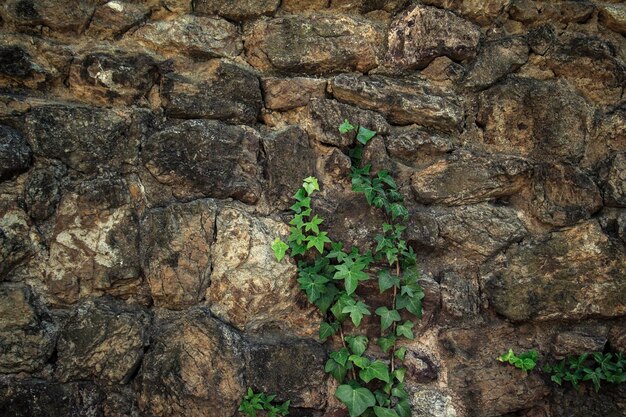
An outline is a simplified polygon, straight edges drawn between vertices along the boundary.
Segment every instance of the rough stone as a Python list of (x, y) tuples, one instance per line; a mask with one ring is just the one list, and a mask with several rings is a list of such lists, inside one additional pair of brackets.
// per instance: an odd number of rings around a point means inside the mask
[(518, 157), (503, 155), (482, 156), (464, 151), (458, 151), (427, 167), (417, 171), (412, 177), (411, 186), (417, 201), (426, 204), (436, 203), (448, 205), (461, 205), (478, 203), (508, 196), (518, 193), (529, 176), (532, 168), (529, 161)]
[(63, 304), (74, 304), (80, 297), (107, 294), (129, 298), (137, 297), (138, 287), (141, 283), (140, 270), (138, 216), (132, 205), (127, 182), (113, 173), (75, 184), (70, 191), (63, 195), (59, 204), (49, 245), (49, 258), (44, 270), (45, 283), (56, 302)]
[(277, 262), (271, 247), (273, 241), (278, 237), (286, 235), (288, 230), (287, 226), (272, 220), (254, 217), (237, 205), (229, 205), (221, 208), (216, 220), (217, 235), (212, 250), (213, 269), (211, 277), (211, 284), (206, 293), (206, 298), (213, 313), (241, 330), (252, 330), (277, 327), (285, 331), (306, 336), (317, 333), (318, 328), (315, 310), (310, 306), (303, 308), (298, 306), (297, 301), (300, 290), (295, 278), (297, 273), (295, 265), (289, 261)]
[(479, 28), (449, 11), (423, 5), (418, 5), (400, 16), (391, 24), (388, 37), (389, 51), (388, 53), (390, 64), (408, 69), (423, 69), (435, 58), (445, 55), (456, 62), (474, 58), (481, 34)]
[(386, 138), (385, 144), (389, 155), (405, 164), (415, 167), (420, 167), (431, 163), (453, 150), (455, 145), (455, 141), (452, 137), (415, 126), (409, 126), (405, 128), (394, 129), (390, 135)]
[(150, 348), (145, 357), (139, 375), (139, 409), (146, 415), (169, 417), (184, 415), (190, 417), (233, 417), (245, 392), (243, 373), (245, 361), (243, 355), (243, 341), (238, 333), (210, 315), (207, 309), (193, 308), (173, 317), (159, 317)]
[(30, 172), (25, 186), (24, 197), (27, 207), (27, 211), (31, 218), (37, 221), (45, 220), (53, 215), (60, 200), (61, 196), (62, 178), (67, 174), (67, 168), (63, 165), (59, 163), (53, 163), (49, 165), (35, 168)]
[(510, 1), (511, 0), (423, 0), (424, 4), (435, 6), (440, 8), (451, 9), (456, 11), (466, 18), (480, 25), (486, 26), (490, 24), (500, 16), (504, 12)]
[(190, 74), (168, 74), (163, 81), (162, 92), (165, 113), (168, 117), (187, 119), (219, 119), (233, 123), (252, 124), (256, 122), (262, 107), (262, 98), (258, 78), (251, 72), (237, 65), (226, 61), (217, 60), (209, 62), (204, 70)]
[(169, 20), (161, 20), (149, 22), (134, 32), (129, 38), (134, 41), (161, 54), (169, 56), (175, 56), (179, 54), (184, 54), (196, 60), (206, 60), (219, 57), (233, 57), (238, 55), (242, 52), (243, 46), (237, 26), (221, 18), (187, 15), (181, 15)]
[(585, 100), (565, 82), (542, 81), (511, 77), (503, 82), (481, 93), (479, 97), (479, 110), (476, 122), (484, 131), (484, 145), (490, 151), (525, 156), (531, 156), (542, 161), (563, 160), (575, 162), (579, 160), (583, 153), (591, 124), (591, 109)]
[(194, 11), (196, 14), (211, 15), (218, 15), (230, 20), (235, 20), (240, 21), (262, 16), (272, 15), (277, 9), (281, 0), (247, 0), (234, 2), (229, 0), (196, 0), (194, 3)]
[(152, 298), (156, 306), (172, 309), (180, 309), (200, 303), (210, 282), (211, 270), (211, 246), (215, 237), (215, 228), (216, 208), (212, 201), (199, 200), (184, 204), (179, 203), (170, 205), (165, 208), (157, 208), (149, 211), (141, 223), (142, 234), (141, 255), (143, 271), (150, 286)]
[(25, 116), (24, 133), (32, 147), (35, 155), (42, 156), (59, 160), (71, 168), (84, 173), (95, 173), (107, 166), (111, 168), (118, 169), (126, 165), (135, 163), (138, 151), (138, 141), (130, 135), (123, 139), (123, 135), (127, 134), (128, 119), (112, 110), (70, 105), (54, 104), (35, 107)]
[(312, 176), (316, 176), (316, 156), (309, 143), (308, 135), (299, 127), (291, 126), (264, 136), (262, 140), (262, 145), (265, 156), (265, 170), (267, 181), (267, 185), (265, 193), (267, 201), (271, 203), (272, 207), (278, 209), (286, 209), (293, 204), (293, 196), (301, 186), (303, 179)]
[(166, 128), (150, 137), (143, 145), (143, 157), (145, 166), (160, 183), (173, 187), (172, 192), (179, 197), (201, 196), (220, 198), (231, 197), (249, 203), (257, 202), (260, 194), (260, 186), (257, 179), (259, 168), (257, 164), (260, 136), (254, 129), (243, 126), (233, 126), (214, 121), (204, 120), (190, 120)]
[(343, 102), (367, 109), (378, 111), (387, 116), (390, 122), (401, 125), (416, 124), (450, 132), (459, 131), (464, 118), (464, 112), (457, 98), (453, 96), (452, 92), (438, 87), (423, 79), (409, 77), (402, 79), (377, 75), (367, 76), (352, 73), (338, 75), (333, 79), (331, 84), (334, 97)]
[(330, 9), (337, 10), (346, 13), (354, 12), (363, 14), (367, 14), (378, 11), (382, 11), (393, 14), (403, 7), (407, 4), (407, 0), (330, 0), (329, 5)]
[(86, 34), (101, 39), (112, 40), (122, 35), (130, 29), (138, 25), (149, 17), (150, 9), (145, 5), (126, 1), (112, 0), (98, 6), (93, 15)]
[(38, 59), (34, 57), (32, 51), (19, 44), (11, 45), (12, 39), (2, 37), (1, 39), (4, 45), (0, 46), (0, 81), (5, 87), (9, 86), (28, 87), (37, 89), (41, 89), (52, 77), (52, 71), (41, 64)]
[(604, 335), (592, 334), (587, 334), (586, 332), (576, 331), (566, 331), (558, 334), (555, 340), (553, 350), (556, 359), (562, 359), (571, 356), (576, 356), (586, 352), (602, 352), (607, 342), (606, 331)]
[(588, 417), (620, 416), (626, 414), (626, 404), (624, 400), (626, 396), (626, 385), (620, 384), (607, 390), (607, 386), (603, 385), (599, 393), (592, 394), (590, 387), (588, 395), (583, 395), (575, 390), (570, 390), (562, 389), (556, 390), (550, 400), (549, 412), (558, 416), (567, 416), (582, 415)]
[(410, 398), (412, 413), (417, 413), (417, 415), (425, 417), (457, 417), (457, 413), (452, 398), (444, 392), (435, 388), (422, 388), (416, 391)]
[(588, 0), (545, 1), (521, 0), (511, 0), (508, 11), (511, 18), (526, 24), (539, 24), (546, 21), (558, 22), (564, 24), (575, 22), (582, 23), (588, 20), (592, 15), (595, 8), (593, 3)]
[[(6, 373), (31, 372), (40, 370), (51, 357), (55, 346), (57, 328), (45, 309), (40, 306), (28, 286), (20, 283), (0, 283), (0, 373)], [(0, 404), (3, 399), (0, 395)]]
[(477, 318), (480, 311), (480, 301), (478, 280), (464, 276), (451, 270), (442, 275), (440, 283), (442, 302), (442, 310), (447, 314), (456, 320), (463, 319), (473, 319)]
[(79, 0), (71, 2), (67, 2), (55, 0), (6, 0), (1, 8), (3, 21), (11, 22), (19, 28), (34, 30), (38, 25), (46, 26), (54, 31), (65, 32), (72, 32), (78, 34), (82, 33), (88, 25), (89, 21), (95, 10), (95, 2), (87, 0)]
[(327, 377), (323, 370), (327, 357), (325, 349), (318, 343), (304, 339), (286, 339), (278, 341), (263, 342), (251, 345), (246, 354), (246, 382), (257, 392), (277, 393), (276, 401), (282, 402), (290, 400), (290, 407), (313, 409), (322, 409), (326, 404), (327, 393), (326, 384)]
[(77, 58), (71, 66), (69, 82), (71, 92), (78, 98), (103, 104), (124, 104), (129, 105), (146, 98), (145, 97), (157, 80), (159, 72), (156, 63), (153, 58), (145, 54), (131, 54), (118, 51), (104, 52), (91, 52)]
[(17, 131), (7, 126), (0, 125), (0, 181), (9, 179), (27, 170), (31, 163), (31, 158), (32, 154), (31, 149), (25, 138)]
[(604, 199), (604, 204), (608, 206), (617, 207), (626, 207), (626, 153), (619, 153), (611, 157), (605, 166), (601, 170), (602, 184), (602, 188)]
[(266, 78), (261, 81), (266, 108), (277, 111), (283, 111), (307, 105), (311, 100), (325, 97), (326, 84), (326, 80), (322, 79), (298, 77), (285, 79), (281, 78), (270, 77)]
[(328, 99), (321, 99), (319, 100), (314, 100), (309, 104), (308, 109), (309, 116), (306, 121), (304, 127), (311, 138), (321, 143), (346, 148), (352, 145), (356, 136), (356, 132), (339, 133), (338, 127), (343, 121), (347, 119), (354, 125), (360, 125), (377, 132), (380, 136), (389, 133), (389, 125), (381, 115), (372, 111), (362, 110), (356, 107)]
[(144, 348), (148, 346), (148, 327), (150, 319), (146, 311), (139, 307), (127, 305), (111, 298), (100, 298), (83, 302), (75, 307), (60, 332), (57, 348), (58, 356), (56, 372), (58, 378), (62, 381), (88, 380), (95, 379), (111, 384), (127, 384), (140, 365), (144, 352)]
[(514, 72), (528, 61), (529, 47), (526, 41), (522, 38), (516, 37), (511, 37), (488, 42), (483, 45), (473, 66), (469, 72), (465, 80), (465, 84), (471, 88), (476, 88), (481, 89), (491, 85), (507, 74)]
[(617, 317), (626, 314), (626, 266), (624, 250), (616, 245), (605, 235), (597, 222), (592, 220), (577, 225), (570, 229), (553, 233), (543, 240), (529, 240), (509, 250), (484, 267), (481, 278), (484, 293), (495, 310), (508, 319), (516, 321), (528, 320), (583, 319), (593, 317)]
[(378, 66), (384, 43), (382, 30), (371, 22), (360, 18), (341, 15), (314, 14), (307, 16), (291, 15), (271, 20), (260, 20), (245, 28), (245, 46), (248, 63), (262, 71), (276, 70), (282, 72), (288, 72), (308, 74), (319, 74), (343, 71), (357, 71), (366, 72)]
[(604, 4), (600, 6), (600, 14), (599, 12), (600, 21), (603, 25), (612, 30), (623, 35), (626, 35), (626, 5), (622, 4)]
[(545, 24), (538, 27), (532, 30), (528, 33), (527, 38), (528, 43), (533, 53), (540, 55), (545, 55), (548, 51), (557, 41), (557, 36), (555, 30), (553, 26), (549, 24)]
[(27, 214), (15, 204), (0, 204), (0, 281), (4, 280), (13, 270), (26, 262), (29, 258), (40, 250), (40, 240), (37, 232)]

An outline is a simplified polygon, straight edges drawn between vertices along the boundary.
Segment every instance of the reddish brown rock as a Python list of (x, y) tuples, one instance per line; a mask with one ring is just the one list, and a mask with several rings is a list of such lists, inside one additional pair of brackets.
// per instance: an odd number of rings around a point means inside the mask
[(600, 9), (600, 14), (599, 12), (600, 20), (603, 25), (612, 30), (623, 35), (626, 35), (626, 5), (622, 4), (603, 4)]
[(281, 111), (289, 110), (298, 107), (305, 106), (313, 99), (325, 98), (326, 89), (326, 80), (322, 79), (298, 77), (294, 78), (271, 78), (262, 79), (261, 84), (263, 91), (266, 109)]
[(445, 9), (455, 10), (466, 18), (480, 25), (486, 26), (490, 24), (505, 12), (510, 0), (424, 0), (423, 3)]
[(21, 29), (34, 31), (37, 26), (42, 25), (59, 32), (71, 32), (74, 34), (80, 34), (85, 30), (95, 9), (94, 2), (87, 0), (79, 0), (70, 2), (54, 0), (6, 0), (1, 7), (1, 11), (3, 20), (11, 23)]
[(86, 34), (101, 39), (105, 39), (112, 40), (122, 35), (130, 29), (138, 25), (143, 21), (149, 17), (150, 9), (144, 4), (139, 4), (127, 1), (112, 0), (98, 6), (93, 15)]
[(194, 3), (194, 13), (204, 15), (218, 15), (227, 19), (240, 21), (266, 15), (270, 15), (274, 13), (280, 4), (280, 0), (240, 0), (235, 2), (228, 0), (196, 0)]

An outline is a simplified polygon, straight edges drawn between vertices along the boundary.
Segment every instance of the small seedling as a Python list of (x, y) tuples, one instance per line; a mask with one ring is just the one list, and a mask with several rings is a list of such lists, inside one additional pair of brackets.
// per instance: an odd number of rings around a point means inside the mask
[(533, 370), (536, 366), (538, 357), (538, 352), (534, 349), (523, 353), (518, 356), (511, 349), (506, 353), (497, 358), (500, 362), (506, 362), (526, 372)]

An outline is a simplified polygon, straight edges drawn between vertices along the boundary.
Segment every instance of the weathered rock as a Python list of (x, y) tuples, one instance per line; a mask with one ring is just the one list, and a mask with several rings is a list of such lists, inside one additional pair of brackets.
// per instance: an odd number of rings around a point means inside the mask
[(601, 170), (603, 196), (605, 205), (616, 207), (626, 207), (626, 153), (618, 153), (609, 159), (606, 165)]
[(149, 137), (143, 145), (142, 155), (145, 165), (153, 176), (161, 183), (173, 187), (174, 195), (180, 197), (200, 196), (220, 198), (232, 197), (248, 203), (256, 203), (260, 194), (260, 187), (257, 177), (260, 171), (257, 164), (260, 136), (253, 128), (242, 126), (233, 126), (214, 121), (204, 120), (190, 120), (169, 127)]
[(77, 58), (72, 65), (69, 80), (70, 90), (75, 96), (84, 100), (105, 104), (123, 104), (130, 105), (144, 98), (157, 80), (159, 71), (153, 58), (145, 54), (131, 54), (118, 51), (105, 52), (91, 52)]
[[(56, 341), (56, 326), (46, 311), (38, 305), (33, 294), (27, 285), (19, 283), (0, 283), (0, 373), (34, 372), (41, 369), (52, 356)], [(0, 403), (4, 399), (0, 394)]]
[(626, 35), (626, 5), (622, 4), (603, 4), (600, 8), (600, 14), (599, 12), (600, 21), (603, 25), (612, 30), (623, 35)]
[(213, 267), (210, 286), (207, 291), (206, 298), (213, 313), (241, 330), (253, 330), (268, 327), (278, 327), (288, 332), (308, 336), (317, 332), (318, 324), (314, 307), (300, 308), (297, 303), (300, 290), (295, 278), (297, 273), (295, 265), (290, 262), (277, 262), (271, 247), (273, 241), (287, 233), (287, 226), (269, 219), (256, 218), (247, 213), (242, 207), (235, 205), (228, 205), (221, 208), (216, 220), (217, 235), (212, 250)]
[(31, 163), (31, 149), (25, 138), (17, 131), (9, 127), (0, 125), (0, 181), (12, 178), (16, 175), (27, 170)]
[(43, 87), (52, 77), (52, 72), (47, 68), (41, 65), (29, 50), (22, 45), (10, 45), (11, 39), (1, 38), (7, 44), (0, 46), (0, 80), (5, 87), (13, 85), (38, 89)]
[(84, 173), (94, 173), (106, 167), (118, 169), (126, 165), (135, 163), (138, 151), (138, 139), (128, 134), (128, 121), (125, 117), (111, 110), (79, 106), (65, 105), (58, 104), (34, 107), (25, 117), (24, 133), (32, 147), (35, 154), (59, 160), (71, 168)]
[(93, 15), (86, 34), (101, 39), (112, 40), (122, 35), (130, 29), (138, 25), (149, 16), (150, 10), (145, 4), (139, 4), (127, 1), (112, 0), (98, 6)]
[(38, 380), (24, 380), (3, 375), (0, 379), (0, 410), (8, 416), (17, 417), (50, 417), (54, 416), (81, 417), (103, 417), (103, 412), (101, 404), (104, 399), (104, 394), (98, 386), (91, 382), (82, 382), (67, 384)]
[(327, 358), (325, 349), (319, 344), (313, 341), (304, 339), (286, 339), (278, 341), (262, 342), (251, 345), (246, 354), (246, 382), (257, 392), (277, 393), (277, 401), (284, 401), (291, 400), (291, 407), (315, 409), (322, 409), (326, 404), (327, 393), (326, 384), (327, 377), (324, 373), (323, 369)]
[(29, 29), (33, 30), (36, 26), (43, 25), (55, 31), (81, 33), (85, 30), (95, 9), (95, 2), (87, 0), (80, 0), (69, 2), (54, 0), (6, 0), (1, 9), (3, 21), (11, 22), (19, 28)]
[(531, 240), (512, 248), (485, 266), (482, 273), (483, 291), (496, 311), (510, 320), (518, 321), (527, 320), (582, 319), (592, 317), (616, 317), (626, 314), (626, 264), (623, 249), (616, 245), (604, 234), (596, 221), (589, 221), (564, 231), (554, 232), (545, 240)]
[(441, 293), (442, 311), (456, 320), (463, 319), (473, 319), (477, 318), (480, 311), (480, 301), (478, 281), (474, 278), (462, 275), (458, 273), (449, 271), (442, 275), (440, 283)]
[(626, 405), (623, 399), (626, 395), (626, 385), (622, 384), (606, 389), (608, 384), (603, 384), (599, 393), (592, 394), (591, 387), (587, 388), (589, 394), (583, 395), (576, 390), (564, 389), (555, 390), (550, 400), (549, 412), (553, 415), (562, 416), (566, 416), (583, 415), (588, 417), (620, 416), (626, 414)]
[(87, 301), (76, 306), (61, 330), (57, 347), (58, 355), (56, 373), (60, 381), (87, 380), (95, 379), (111, 384), (127, 384), (140, 364), (144, 353), (144, 348), (148, 346), (148, 327), (150, 319), (146, 311), (139, 307), (127, 305), (111, 298), (101, 298)]
[(416, 172), (412, 177), (411, 187), (418, 202), (429, 204), (434, 203), (449, 205), (462, 205), (491, 200), (512, 195), (520, 191), (531, 171), (531, 165), (527, 160), (517, 157), (504, 155), (482, 156), (472, 154), (466, 151), (458, 151), (435, 163)]
[(4, 280), (11, 271), (18, 267), (40, 250), (40, 243), (38, 234), (27, 214), (20, 208), (17, 205), (1, 203), (0, 206), (0, 281)]
[(114, 174), (110, 174), (76, 184), (71, 191), (65, 194), (60, 201), (49, 247), (49, 258), (45, 268), (45, 282), (56, 303), (72, 304), (84, 296), (108, 294), (129, 298), (137, 297), (138, 287), (141, 283), (139, 253), (139, 235), (137, 214), (131, 205), (131, 199), (126, 180)]
[(281, 111), (289, 110), (297, 107), (306, 106), (311, 100), (325, 97), (326, 84), (326, 80), (322, 79), (298, 77), (285, 79), (286, 78), (278, 78), (270, 77), (261, 80), (266, 109)]
[(522, 38), (512, 37), (489, 42), (483, 45), (473, 66), (469, 72), (465, 80), (465, 84), (471, 88), (477, 88), (481, 89), (491, 85), (504, 76), (517, 70), (528, 61), (529, 47), (526, 41)]
[(440, 390), (435, 388), (420, 388), (410, 397), (411, 407), (411, 412), (424, 417), (456, 417), (457, 413), (451, 396)]
[(315, 176), (316, 168), (316, 156), (309, 143), (308, 135), (299, 127), (291, 126), (263, 137), (262, 145), (265, 156), (265, 171), (267, 179), (267, 185), (265, 194), (268, 201), (274, 209), (286, 209), (293, 204), (293, 196), (301, 186), (304, 178)]
[(548, 51), (557, 41), (557, 36), (555, 30), (553, 26), (549, 24), (545, 24), (536, 28), (532, 30), (528, 33), (527, 38), (528, 43), (533, 53), (541, 55), (545, 55)]
[(607, 342), (607, 338), (606, 334), (608, 329), (605, 326), (603, 334), (604, 335), (596, 334), (601, 332), (596, 331), (595, 334), (587, 334), (586, 332), (574, 331), (567, 331), (558, 334), (555, 340), (553, 350), (556, 359), (562, 359), (569, 356), (576, 356), (586, 352), (602, 352)]
[(329, 5), (330, 9), (338, 10), (344, 12), (354, 12), (364, 14), (366, 14), (377, 11), (384, 11), (393, 14), (407, 4), (408, 0), (330, 0)]
[(602, 207), (602, 199), (599, 189), (590, 177), (572, 165), (566, 164), (555, 165), (545, 164), (540, 164), (534, 168), (532, 196), (530, 206), (535, 216), (543, 222), (557, 226), (565, 226), (572, 225), (583, 219), (588, 219)]
[(453, 96), (452, 92), (436, 87), (426, 80), (422, 79), (409, 77), (402, 79), (376, 75), (372, 76), (364, 76), (354, 73), (337, 75), (331, 82), (333, 96), (340, 101), (366, 109), (378, 111), (386, 115), (392, 123), (402, 125), (415, 124), (451, 132), (459, 131), (464, 117), (463, 110), (457, 98)]
[(272, 15), (277, 9), (281, 0), (246, 0), (234, 2), (229, 0), (196, 0), (194, 3), (194, 11), (196, 14), (211, 15), (218, 15), (228, 19), (240, 21), (262, 16)]
[(312, 14), (308, 16), (291, 15), (271, 20), (260, 20), (245, 28), (245, 46), (248, 63), (263, 71), (275, 70), (285, 72), (316, 74), (344, 71), (358, 71), (365, 72), (377, 67), (383, 50), (384, 40), (382, 30), (371, 22), (360, 18), (341, 15)]
[(530, 156), (543, 161), (562, 159), (569, 161), (578, 161), (582, 155), (591, 123), (591, 109), (585, 100), (565, 82), (540, 81), (515, 77), (510, 77), (503, 82), (481, 93), (479, 97), (479, 110), (476, 122), (484, 131), (484, 146), (490, 151), (525, 156)]
[(299, 13), (309, 11), (315, 11), (325, 9), (329, 6), (329, 0), (282, 0), (281, 3), (280, 10), (290, 13)]
[(535, 24), (550, 21), (559, 22), (564, 24), (573, 22), (582, 23), (589, 19), (592, 15), (595, 8), (593, 3), (588, 0), (545, 1), (521, 0), (511, 0), (508, 11), (511, 18), (526, 24)]
[(422, 3), (435, 6), (440, 8), (451, 9), (455, 10), (468, 19), (478, 24), (486, 26), (490, 24), (499, 16), (503, 13), (510, 0), (423, 0)]
[(410, 69), (424, 69), (435, 57), (446, 56), (456, 61), (461, 61), (473, 58), (481, 36), (480, 31), (476, 26), (449, 11), (422, 5), (417, 5), (400, 16), (392, 23), (389, 30), (388, 41), (389, 48), (388, 59), (392, 65)]
[(180, 15), (173, 19), (153, 21), (146, 24), (133, 33), (129, 38), (156, 52), (170, 56), (175, 56), (182, 53), (196, 60), (205, 60), (220, 57), (234, 57), (241, 53), (243, 46), (237, 27), (228, 21), (219, 18), (188, 15)]
[(388, 152), (391, 157), (399, 160), (405, 164), (416, 167), (422, 166), (434, 162), (434, 159), (449, 153), (454, 149), (455, 141), (452, 137), (447, 136), (415, 126), (411, 126), (404, 128), (396, 129), (386, 138), (385, 143)]
[(256, 122), (262, 107), (262, 98), (258, 78), (251, 72), (227, 61), (216, 60), (209, 63), (200, 73), (184, 75), (171, 73), (166, 76), (163, 82), (162, 91), (165, 113), (168, 117), (187, 119), (219, 119), (234, 123), (252, 124)]
[(211, 272), (211, 246), (215, 238), (215, 229), (216, 207), (212, 201), (200, 200), (183, 204), (173, 204), (163, 209), (159, 208), (151, 210), (142, 221), (141, 226), (142, 232), (141, 255), (143, 270), (150, 287), (152, 298), (156, 306), (172, 309), (180, 309), (197, 304), (204, 298), (204, 293), (209, 285)]
[(51, 165), (36, 168), (30, 172), (25, 186), (24, 197), (27, 207), (27, 211), (31, 218), (35, 220), (45, 220), (51, 216), (55, 211), (61, 197), (62, 178), (67, 174), (67, 168), (59, 163), (52, 163)]
[(381, 135), (386, 135), (389, 131), (389, 125), (380, 114), (355, 107), (332, 100), (326, 99), (312, 100), (308, 107), (309, 116), (306, 121), (304, 127), (310, 137), (321, 143), (347, 148), (354, 143), (354, 138), (357, 136), (355, 131), (344, 133), (340, 133), (338, 129), (339, 125), (346, 119), (350, 121), (354, 126), (360, 125), (376, 132)]
[(150, 348), (144, 359), (139, 376), (139, 405), (141, 412), (147, 415), (169, 417), (184, 415), (190, 417), (233, 417), (245, 391), (243, 372), (245, 363), (242, 350), (244, 342), (236, 331), (211, 316), (207, 309), (192, 308), (179, 315), (172, 317), (165, 315), (159, 318)]

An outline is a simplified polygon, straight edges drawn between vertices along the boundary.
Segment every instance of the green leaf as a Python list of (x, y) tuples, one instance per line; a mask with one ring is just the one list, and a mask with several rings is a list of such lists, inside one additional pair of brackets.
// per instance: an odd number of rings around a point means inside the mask
[(375, 413), (377, 417), (399, 417), (397, 413), (392, 409), (375, 406), (374, 409), (374, 413)]
[(356, 302), (352, 301), (353, 304), (350, 304), (343, 308), (342, 313), (349, 313), (352, 321), (355, 326), (358, 327), (364, 315), (372, 315), (368, 309), (366, 304), (360, 301)]
[(387, 290), (395, 286), (399, 288), (400, 284), (400, 278), (396, 276), (391, 274), (389, 270), (383, 269), (378, 274), (379, 282), (378, 280), (380, 292), (381, 294)]
[(403, 383), (399, 383), (399, 384), (392, 388), (391, 394), (396, 397), (400, 399), (408, 399), (408, 394), (404, 388), (404, 384)]
[(403, 336), (407, 338), (408, 339), (413, 340), (414, 336), (412, 330), (411, 330), (414, 325), (414, 323), (410, 321), (406, 320), (403, 324), (397, 326), (396, 328), (396, 332), (397, 336)]
[(335, 298), (339, 291), (336, 286), (332, 283), (327, 283), (324, 292), (320, 296), (314, 303), (318, 307), (322, 313), (326, 313), (335, 300)]
[(323, 254), (324, 248), (324, 243), (331, 243), (331, 240), (327, 236), (327, 232), (322, 232), (315, 236), (309, 236), (305, 239), (308, 243), (307, 244), (307, 249), (311, 249), (313, 246), (317, 249), (320, 254)]
[(276, 258), (279, 263), (284, 257), (289, 246), (283, 242), (280, 238), (277, 237), (274, 241), (271, 247), (274, 252)]
[(383, 331), (390, 327), (393, 323), (401, 320), (400, 315), (397, 310), (390, 310), (385, 306), (376, 309), (375, 313), (381, 317), (381, 331)]
[(394, 356), (400, 360), (404, 360), (407, 351), (406, 347), (401, 347), (394, 352)]
[(395, 408), (396, 411), (399, 417), (411, 417), (411, 407), (409, 401), (406, 399), (402, 399), (404, 400), (399, 401)]
[(339, 280), (343, 279), (347, 295), (350, 295), (355, 292), (359, 281), (366, 281), (369, 277), (363, 270), (366, 265), (361, 263), (356, 263), (346, 259), (343, 264), (335, 266), (336, 271), (332, 279)]
[(359, 126), (358, 131), (356, 138), (361, 144), (366, 145), (376, 134), (376, 132), (365, 128), (361, 126)]
[(319, 225), (324, 221), (316, 215), (308, 222), (304, 223), (305, 231), (312, 231), (317, 234), (319, 234)]
[(398, 368), (396, 369), (395, 369), (392, 375), (394, 377), (401, 383), (403, 383), (405, 378), (406, 370), (406, 368)]
[(351, 352), (357, 355), (362, 355), (367, 349), (369, 341), (366, 336), (345, 336), (345, 340)]
[(354, 388), (349, 385), (340, 385), (336, 390), (335, 395), (341, 402), (345, 404), (348, 409), (350, 417), (357, 417), (364, 413), (368, 408), (373, 407), (376, 403), (375, 397), (369, 389), (360, 387), (361, 388)]
[(310, 302), (314, 303), (326, 290), (325, 284), (330, 280), (322, 276), (311, 273), (307, 273), (307, 271), (300, 271), (300, 278), (297, 280), (300, 284), (301, 288), (305, 291)]
[(367, 368), (370, 364), (371, 363), (369, 359), (368, 358), (357, 355), (350, 355), (349, 360), (356, 366), (362, 369)]
[(320, 190), (317, 178), (311, 176), (306, 178), (305, 178), (302, 186), (310, 197), (311, 193), (316, 190)]
[(399, 217), (408, 218), (409, 213), (407, 208), (401, 203), (392, 203), (390, 207), (390, 211), (392, 216), (393, 221), (394, 220)]
[(348, 371), (347, 367), (343, 366), (333, 359), (331, 358), (325, 363), (324, 371), (329, 374), (340, 383), (342, 383)]
[(324, 342), (330, 337), (338, 330), (338, 326), (334, 322), (335, 326), (326, 322), (322, 322), (320, 326), (319, 333), (319, 335), (320, 341)]
[(394, 346), (396, 339), (395, 335), (392, 334), (387, 337), (379, 337), (377, 341), (378, 344), (383, 352), (386, 353), (390, 348)]
[(341, 348), (341, 349), (337, 351), (331, 352), (329, 356), (342, 366), (346, 366), (346, 364), (350, 355), (350, 354), (347, 348)]
[(346, 119), (344, 119), (344, 121), (339, 127), (339, 132), (343, 134), (344, 133), (355, 130), (355, 127)]
[(421, 299), (417, 296), (412, 297), (406, 294), (404, 295), (399, 295), (396, 300), (396, 306), (398, 310), (404, 308), (406, 309), (418, 318), (422, 318), (422, 303)]
[(359, 372), (359, 377), (367, 383), (374, 379), (378, 379), (385, 382), (389, 383), (390, 379), (389, 370), (387, 364), (379, 360), (374, 360), (368, 367), (364, 369)]

